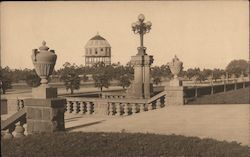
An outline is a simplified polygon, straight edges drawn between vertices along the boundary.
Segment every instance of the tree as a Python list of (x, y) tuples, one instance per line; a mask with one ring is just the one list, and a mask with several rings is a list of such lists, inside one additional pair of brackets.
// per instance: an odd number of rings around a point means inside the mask
[(7, 89), (11, 89), (12, 87), (11, 82), (12, 84), (11, 77), (11, 71), (9, 67), (5, 67), (5, 68), (0, 67), (0, 89), (3, 94), (5, 94)]
[(112, 73), (113, 68), (112, 65), (110, 65), (106, 66), (104, 63), (100, 62), (93, 66), (93, 72), (94, 70), (93, 79), (95, 83), (95, 87), (100, 88), (101, 93), (103, 89), (103, 87), (108, 88), (113, 77), (113, 71)]
[(152, 66), (150, 73), (151, 71), (151, 75), (153, 82), (153, 84), (158, 85), (161, 81), (161, 77), (163, 77), (163, 72), (160, 67), (156, 66), (154, 66), (153, 68)]
[(66, 62), (63, 66), (65, 67), (62, 69), (60, 69), (60, 80), (62, 80), (63, 81), (67, 91), (70, 89), (71, 94), (75, 93), (74, 92), (74, 90), (80, 89), (80, 79), (79, 75), (77, 71), (77, 66), (75, 64), (71, 65), (70, 63)]
[(214, 78), (216, 82), (216, 80), (221, 78), (221, 76), (225, 74), (225, 71), (221, 69), (215, 69), (217, 68), (213, 69), (213, 80)]
[(204, 80), (208, 79), (208, 77), (212, 75), (213, 71), (210, 69), (203, 69), (202, 73), (201, 71), (202, 75), (202, 79)]
[(99, 74), (94, 74), (93, 77), (95, 83), (95, 87), (100, 88), (101, 93), (103, 89), (103, 87), (108, 88), (110, 84), (110, 78), (107, 74), (103, 73)]
[(40, 81), (41, 81), (40, 77), (33, 71), (32, 73), (28, 74), (27, 75), (25, 80), (28, 86), (32, 87), (36, 87), (40, 85)]
[(128, 75), (126, 74), (125, 74), (121, 76), (119, 80), (119, 85), (123, 87), (124, 90), (126, 86), (127, 88), (131, 83), (131, 81)]
[(226, 68), (226, 72), (228, 72), (230, 74), (235, 74), (238, 78), (243, 71), (244, 76), (245, 75), (249, 74), (249, 70), (250, 62), (245, 61), (247, 60), (240, 59), (238, 60), (234, 60), (229, 63)]
[(194, 78), (195, 75), (196, 80), (199, 80), (200, 82), (204, 79), (202, 73), (199, 68), (193, 68), (195, 69), (190, 68), (188, 69), (187, 70), (186, 74), (187, 72), (187, 76), (189, 79)]

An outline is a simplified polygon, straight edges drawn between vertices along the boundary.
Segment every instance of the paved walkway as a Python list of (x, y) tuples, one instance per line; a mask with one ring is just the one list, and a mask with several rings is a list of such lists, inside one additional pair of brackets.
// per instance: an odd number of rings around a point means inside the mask
[(189, 136), (197, 136), (203, 138), (213, 138), (218, 140), (235, 141), (240, 142), (245, 145), (250, 145), (249, 136), (249, 120), (250, 122), (249, 114), (250, 105), (240, 105), (203, 105), (177, 106), (171, 106), (164, 108), (143, 113), (139, 113), (135, 115), (124, 117), (114, 117), (116, 116), (108, 117), (85, 116), (70, 114), (66, 114), (66, 127), (68, 131), (100, 132), (120, 132), (124, 131), (129, 132), (135, 132), (163, 134), (173, 134)]

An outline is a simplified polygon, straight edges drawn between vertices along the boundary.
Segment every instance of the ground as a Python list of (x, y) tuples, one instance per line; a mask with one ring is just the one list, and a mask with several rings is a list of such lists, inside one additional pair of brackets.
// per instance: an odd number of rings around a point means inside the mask
[(70, 114), (66, 114), (66, 127), (68, 131), (73, 131), (96, 132), (100, 131), (109, 132), (134, 132), (168, 134), (173, 134), (189, 136), (197, 136), (203, 138), (208, 137), (213, 138), (218, 140), (235, 141), (242, 143), (244, 145), (249, 145), (249, 122), (250, 118), (249, 117), (250, 105), (246, 104), (234, 104), (236, 105), (230, 104), (232, 105), (199, 105), (177, 106), (168, 106), (164, 108), (147, 112), (137, 114), (132, 116), (124, 117), (98, 117), (79, 115)]
[[(125, 117), (108, 116), (102, 117), (94, 115), (89, 115), (89, 116), (77, 114), (66, 114), (65, 123), (67, 131), (72, 131), (97, 132), (101, 131), (108, 132), (144, 132), (164, 134), (173, 134), (189, 136), (208, 137), (219, 140), (234, 141), (240, 142), (244, 145), (250, 145), (249, 129), (250, 115), (250, 104), (226, 104), (222, 105), (220, 104), (212, 105), (207, 105), (197, 105), (175, 106), (170, 106), (160, 109)], [(21, 89), (23, 90), (13, 91), (4, 96), (13, 100), (14, 104), (17, 97), (30, 97), (30, 89)], [(77, 92), (96, 91), (97, 89), (95, 88), (84, 88)], [(59, 93), (65, 92), (65, 89), (59, 89)], [(110, 89), (118, 89), (122, 87), (113, 87)], [(2, 120), (9, 116), (1, 116)], [(16, 106), (12, 105), (13, 112)]]

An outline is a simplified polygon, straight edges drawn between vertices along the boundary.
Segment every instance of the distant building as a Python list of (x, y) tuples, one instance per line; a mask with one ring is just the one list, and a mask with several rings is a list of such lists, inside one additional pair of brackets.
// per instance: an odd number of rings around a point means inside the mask
[(90, 39), (85, 46), (85, 65), (88, 66), (92, 66), (97, 63), (99, 62), (103, 62), (106, 65), (110, 65), (111, 63), (111, 47), (108, 41), (97, 33), (97, 35)]

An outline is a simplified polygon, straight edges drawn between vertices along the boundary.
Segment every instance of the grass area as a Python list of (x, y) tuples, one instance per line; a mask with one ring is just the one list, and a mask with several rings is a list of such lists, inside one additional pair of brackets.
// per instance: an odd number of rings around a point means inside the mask
[(107, 157), (128, 156), (132, 157), (136, 156), (153, 157), (159, 156), (170, 157), (247, 157), (250, 153), (250, 148), (246, 146), (242, 146), (235, 142), (228, 143), (224, 141), (222, 142), (211, 139), (202, 139), (195, 137), (188, 137), (176, 135), (167, 135), (145, 134), (138, 133), (134, 134), (128, 133), (92, 133), (74, 132), (70, 133), (64, 132), (59, 133), (49, 134), (34, 134), (20, 139), (6, 140), (1, 141), (2, 156), (5, 157), (88, 157)]
[(220, 93), (215, 93), (217, 94), (203, 96), (196, 99), (192, 101), (188, 102), (188, 104), (250, 104), (250, 87), (246, 87), (248, 88), (234, 90)]

